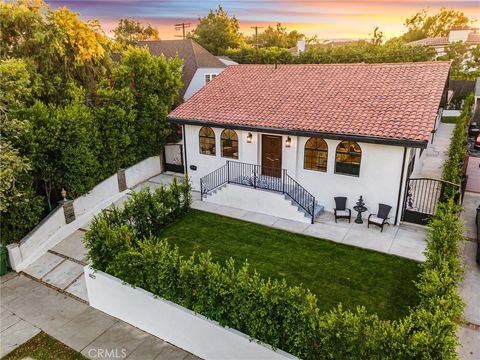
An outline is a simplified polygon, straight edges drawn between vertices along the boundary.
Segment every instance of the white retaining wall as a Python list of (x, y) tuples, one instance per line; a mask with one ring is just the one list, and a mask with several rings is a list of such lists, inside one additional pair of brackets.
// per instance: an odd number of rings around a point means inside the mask
[(308, 223), (311, 223), (311, 218), (304, 216), (304, 213), (298, 210), (297, 207), (291, 204), (290, 200), (285, 199), (284, 195), (260, 189), (255, 189), (239, 185), (229, 184), (206, 196), (203, 201), (219, 204), (226, 206), (231, 206), (249, 211), (264, 213), (274, 216), (286, 219)]
[(461, 110), (443, 110), (442, 116), (445, 117), (460, 116), (461, 112)]
[[(66, 225), (63, 207), (59, 206), (44, 219), (28, 234), (18, 243), (11, 244), (7, 246), (10, 265), (14, 271), (21, 271), (61, 241), (81, 227), (86, 225), (91, 219), (103, 209), (107, 207), (128, 193), (128, 189), (119, 193), (117, 174), (115, 174), (101, 182), (88, 193), (74, 200), (73, 204), (76, 220)], [(160, 161), (159, 155), (144, 160), (135, 165), (126, 169), (125, 172), (127, 187), (132, 187), (161, 172)]]
[(249, 337), (238, 331), (220, 326), (217, 322), (208, 319), (176, 304), (158, 297), (140, 288), (133, 288), (119, 279), (102, 272), (96, 272), (87, 265), (84, 269), (89, 302), (91, 306), (126, 322), (206, 360), (221, 360), (254, 359), (258, 360), (295, 359), (295, 357), (280, 350), (273, 351), (270, 346), (254, 341), (250, 341)]

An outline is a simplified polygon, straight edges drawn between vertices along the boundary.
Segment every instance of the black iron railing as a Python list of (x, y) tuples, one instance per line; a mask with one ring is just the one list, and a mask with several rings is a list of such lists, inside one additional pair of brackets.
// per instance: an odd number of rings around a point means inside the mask
[(207, 194), (221, 186), (229, 183), (277, 192), (287, 195), (310, 216), (313, 224), (315, 215), (315, 197), (311, 194), (288, 174), (286, 170), (277, 168), (233, 161), (227, 161), (225, 165), (205, 176), (200, 179), (201, 199)]
[(287, 174), (286, 170), (284, 170), (284, 194), (288, 195), (292, 199), (312, 217), (312, 222), (313, 224), (315, 213), (315, 197), (310, 193), (295, 180)]

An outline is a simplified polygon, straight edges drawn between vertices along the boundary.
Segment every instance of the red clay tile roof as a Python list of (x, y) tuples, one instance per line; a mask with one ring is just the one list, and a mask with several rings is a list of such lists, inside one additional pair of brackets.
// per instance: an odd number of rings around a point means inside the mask
[(417, 46), (447, 46), (449, 43), (448, 37), (433, 37), (431, 38), (426, 38), (418, 40), (408, 43), (408, 45)]
[(428, 140), (433, 127), (448, 77), (450, 65), (447, 61), (418, 63), (368, 64), (278, 65), (277, 69), (272, 65), (234, 65), (229, 67), (192, 97), (169, 114), (169, 119), (180, 122), (220, 124), (224, 126), (255, 128), (259, 127), (294, 131), (357, 135), (387, 139), (403, 139), (423, 142)]

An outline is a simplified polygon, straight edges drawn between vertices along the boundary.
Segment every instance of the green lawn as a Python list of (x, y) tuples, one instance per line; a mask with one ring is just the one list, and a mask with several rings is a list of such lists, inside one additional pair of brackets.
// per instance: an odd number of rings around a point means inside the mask
[(21, 360), (27, 358), (38, 360), (86, 360), (88, 359), (79, 353), (45, 333), (41, 331), (40, 333), (25, 343), (21, 345), (16, 349), (1, 359), (4, 360)]
[(239, 264), (246, 260), (265, 277), (285, 278), (289, 284), (303, 284), (317, 295), (320, 309), (327, 311), (341, 302), (346, 307), (351, 309), (363, 304), (369, 312), (376, 312), (383, 319), (394, 319), (406, 315), (408, 307), (417, 304), (418, 298), (413, 282), (420, 271), (418, 263), (406, 259), (340, 244), (307, 236), (274, 229), (264, 226), (196, 210), (192, 210), (189, 214), (162, 230), (159, 235), (178, 245), (182, 254), (188, 257), (193, 251), (204, 252), (210, 249), (214, 258), (221, 262), (232, 256)]

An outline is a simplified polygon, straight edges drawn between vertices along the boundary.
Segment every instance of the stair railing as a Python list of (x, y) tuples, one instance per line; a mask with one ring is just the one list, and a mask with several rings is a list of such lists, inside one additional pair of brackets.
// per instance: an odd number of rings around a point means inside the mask
[(288, 174), (286, 169), (282, 169), (234, 161), (227, 161), (225, 165), (206, 175), (200, 179), (201, 197), (203, 201), (203, 196), (223, 185), (229, 183), (277, 192), (287, 195), (291, 199), (307, 213), (311, 218), (311, 222), (314, 223), (315, 211), (315, 197)]

